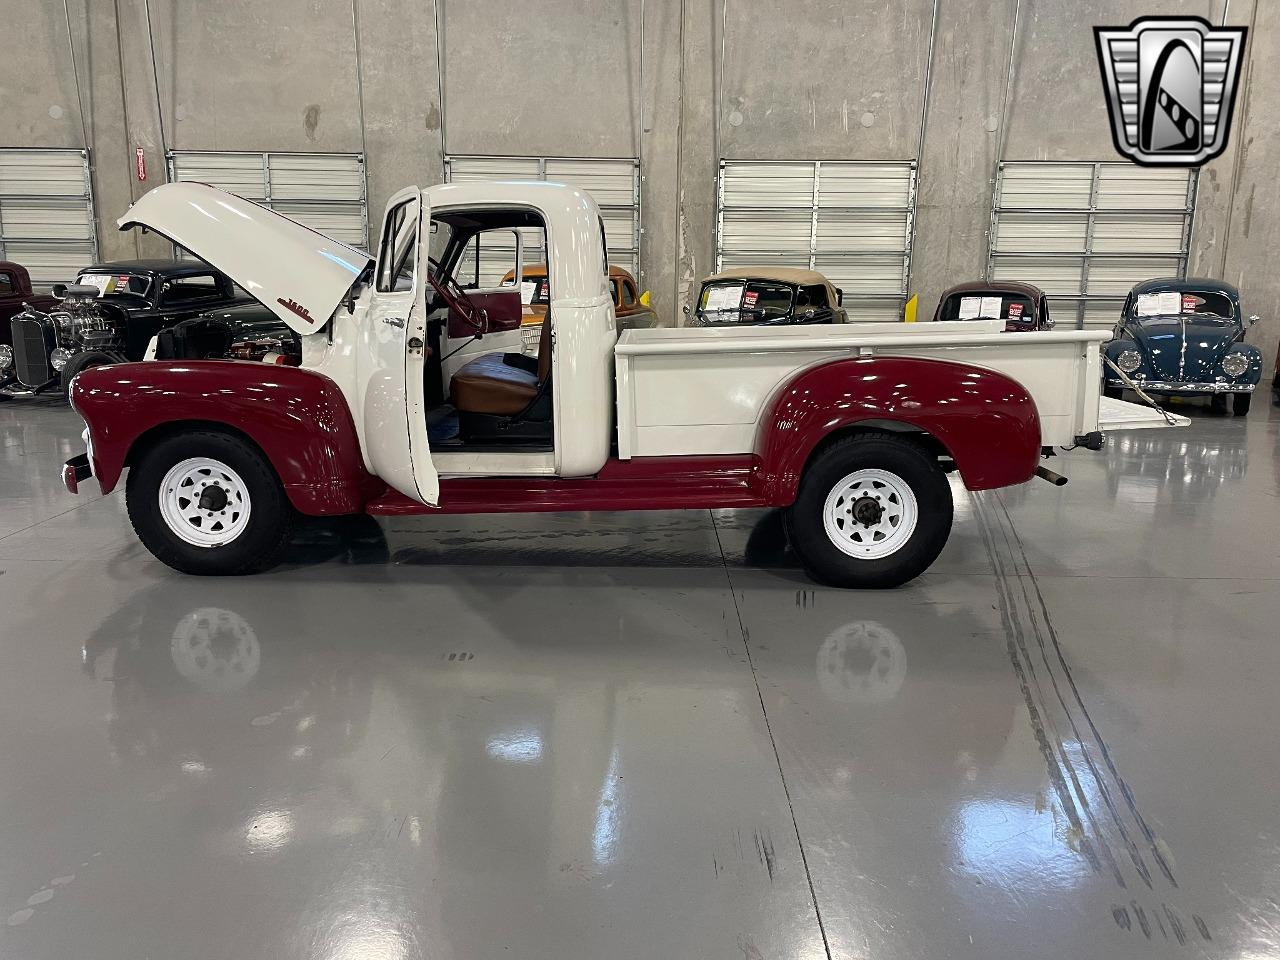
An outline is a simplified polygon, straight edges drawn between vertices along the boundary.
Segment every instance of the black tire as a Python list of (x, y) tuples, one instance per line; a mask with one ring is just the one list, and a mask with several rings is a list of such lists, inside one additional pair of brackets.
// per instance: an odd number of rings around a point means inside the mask
[(1122, 399), (1123, 388), (1118, 387), (1104, 386), (1102, 392), (1103, 396), (1112, 399)]
[(64, 400), (69, 397), (70, 384), (75, 375), (83, 370), (108, 364), (119, 362), (118, 358), (101, 351), (88, 351), (74, 355), (61, 370), (59, 389)]
[(1246, 416), (1250, 410), (1252, 393), (1237, 393), (1232, 395), (1232, 402), (1233, 412), (1235, 416)]
[[(930, 566), (946, 544), (952, 526), (953, 508), (950, 486), (935, 457), (915, 443), (892, 434), (874, 432), (841, 439), (829, 445), (810, 462), (801, 480), (796, 502), (786, 510), (785, 520), (790, 543), (812, 579), (831, 586), (881, 589), (895, 587), (914, 579)], [(856, 472), (870, 469), (885, 471), (906, 486), (915, 499), (916, 525), (892, 554), (871, 558), (857, 557), (838, 546), (826, 529), (827, 499)], [(857, 549), (851, 537), (863, 535), (851, 511), (869, 498), (862, 494), (849, 506), (849, 520), (837, 518), (834, 523), (850, 523), (851, 538), (841, 538), (849, 549)], [(881, 507), (870, 504), (873, 515)]]
[[(126, 492), (127, 509), (133, 526), (144, 545), (158, 559), (180, 572), (197, 575), (234, 575), (258, 572), (276, 564), (290, 541), (295, 522), (294, 511), (271, 464), (255, 446), (235, 436), (210, 430), (180, 434), (162, 440), (145, 452), (129, 471)], [(195, 545), (182, 538), (170, 524), (161, 508), (161, 486), (170, 470), (192, 458), (207, 458), (231, 469), (243, 486), (242, 499), (248, 502), (247, 518), (242, 529), (230, 541), (212, 546)]]
[(1227, 412), (1228, 400), (1226, 393), (1216, 393), (1211, 395), (1210, 400), (1210, 413), (1216, 416), (1225, 416)]

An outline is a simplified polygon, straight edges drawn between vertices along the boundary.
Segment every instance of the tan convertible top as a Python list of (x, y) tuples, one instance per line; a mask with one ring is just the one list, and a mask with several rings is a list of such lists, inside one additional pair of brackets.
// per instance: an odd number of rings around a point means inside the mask
[(754, 279), (779, 282), (796, 285), (821, 285), (830, 286), (828, 279), (818, 272), (806, 269), (798, 268), (763, 266), (752, 266), (734, 271), (726, 271), (706, 278), (703, 283), (734, 279)]

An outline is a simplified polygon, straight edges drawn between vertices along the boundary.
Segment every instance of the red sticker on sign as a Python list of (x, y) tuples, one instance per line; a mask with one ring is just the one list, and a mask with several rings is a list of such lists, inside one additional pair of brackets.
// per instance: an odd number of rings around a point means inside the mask
[(744, 295), (742, 304), (744, 308), (753, 308), (757, 302), (758, 296), (758, 292), (754, 291), (747, 291)]
[(143, 148), (140, 146), (136, 148), (136, 175), (139, 182), (145, 181), (147, 178), (145, 153)]
[(1024, 305), (1020, 303), (1010, 303), (1008, 306), (1008, 315), (1009, 319), (1018, 319), (1022, 316)]
[(1199, 298), (1193, 295), (1183, 294), (1181, 298), (1181, 313), (1194, 313), (1200, 302)]

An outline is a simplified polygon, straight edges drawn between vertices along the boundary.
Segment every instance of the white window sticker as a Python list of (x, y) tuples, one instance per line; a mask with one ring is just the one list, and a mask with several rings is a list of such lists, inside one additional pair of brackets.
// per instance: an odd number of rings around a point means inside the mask
[(522, 280), (520, 286), (520, 299), (522, 304), (527, 305), (531, 303), (535, 295), (539, 281), (533, 280)]
[(81, 275), (77, 280), (77, 285), (92, 286), (97, 288), (100, 296), (108, 291), (108, 287), (115, 278), (108, 275)]
[(998, 295), (996, 296), (986, 296), (982, 297), (980, 317), (997, 319), (1001, 317), (1002, 301), (1002, 297)]
[(1167, 292), (1144, 294), (1137, 297), (1136, 312), (1138, 316), (1173, 315), (1179, 314), (1181, 310), (1181, 295), (1176, 291), (1165, 291)]
[(960, 303), (957, 319), (963, 320), (979, 318), (981, 309), (982, 297), (962, 297)]
[(740, 308), (745, 287), (744, 285), (722, 285), (709, 288), (706, 302), (703, 309), (708, 312), (735, 310)]

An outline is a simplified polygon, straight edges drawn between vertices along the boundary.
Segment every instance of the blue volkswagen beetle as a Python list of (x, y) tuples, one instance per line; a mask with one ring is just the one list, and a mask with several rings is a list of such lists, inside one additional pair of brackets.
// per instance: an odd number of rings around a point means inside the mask
[[(1112, 339), (1103, 346), (1104, 355), (1147, 393), (1181, 397), (1209, 395), (1213, 411), (1225, 413), (1228, 395), (1232, 396), (1233, 412), (1241, 417), (1249, 411), (1252, 394), (1261, 378), (1263, 359), (1259, 349), (1244, 342), (1245, 332), (1259, 318), (1242, 316), (1237, 288), (1225, 282), (1200, 278), (1166, 278), (1143, 281), (1130, 290)], [(1104, 363), (1103, 393), (1118, 398), (1126, 385), (1114, 369)]]

